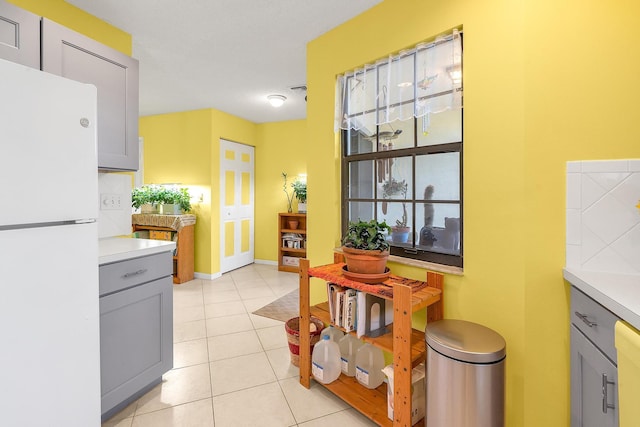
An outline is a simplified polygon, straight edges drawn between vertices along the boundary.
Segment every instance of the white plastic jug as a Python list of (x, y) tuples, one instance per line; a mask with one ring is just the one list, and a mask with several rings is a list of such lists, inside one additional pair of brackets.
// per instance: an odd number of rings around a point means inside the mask
[(370, 389), (374, 389), (381, 385), (384, 379), (384, 374), (382, 371), (385, 365), (384, 356), (382, 350), (367, 343), (359, 348), (356, 354), (356, 380), (362, 385)]
[(323, 336), (328, 335), (332, 341), (338, 343), (340, 339), (344, 336), (344, 333), (340, 330), (331, 325), (321, 331), (321, 336)]
[(357, 351), (364, 343), (351, 334), (346, 334), (338, 343), (340, 349), (341, 359), (341, 369), (344, 374), (351, 377), (354, 377), (356, 373), (356, 355)]
[(328, 335), (323, 335), (322, 340), (315, 345), (312, 354), (312, 373), (315, 379), (323, 384), (327, 384), (333, 382), (339, 377), (341, 372), (340, 363), (340, 352), (338, 344), (330, 339)]

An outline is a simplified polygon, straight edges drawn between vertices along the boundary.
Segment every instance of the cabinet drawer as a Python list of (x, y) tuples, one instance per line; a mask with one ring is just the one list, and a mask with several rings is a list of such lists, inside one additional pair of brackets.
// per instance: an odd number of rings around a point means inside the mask
[(114, 292), (157, 279), (168, 276), (172, 274), (172, 252), (164, 252), (157, 254), (136, 258), (110, 264), (101, 265), (99, 269), (99, 292), (100, 296)]
[(616, 349), (614, 343), (614, 333), (615, 323), (619, 318), (595, 301), (574, 287), (571, 287), (571, 322), (592, 341), (595, 345), (601, 349), (609, 359), (617, 363)]

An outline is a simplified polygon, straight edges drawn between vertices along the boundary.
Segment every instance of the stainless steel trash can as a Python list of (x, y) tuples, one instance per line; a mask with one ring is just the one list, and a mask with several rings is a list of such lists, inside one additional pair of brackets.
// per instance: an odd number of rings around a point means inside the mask
[(504, 403), (506, 344), (502, 336), (487, 327), (469, 321), (445, 319), (428, 324), (425, 331), (425, 337), (427, 345), (427, 372), (425, 384), (426, 392), (426, 419), (428, 427), (504, 427)]

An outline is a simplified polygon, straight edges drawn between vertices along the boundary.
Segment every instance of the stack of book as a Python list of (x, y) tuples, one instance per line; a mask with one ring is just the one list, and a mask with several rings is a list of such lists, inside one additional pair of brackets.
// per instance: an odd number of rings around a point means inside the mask
[(331, 323), (342, 328), (347, 332), (355, 331), (358, 338), (364, 335), (372, 337), (376, 337), (386, 333), (386, 326), (393, 322), (393, 302), (369, 293), (359, 291), (332, 283), (327, 283), (327, 287), (329, 310), (331, 318)]

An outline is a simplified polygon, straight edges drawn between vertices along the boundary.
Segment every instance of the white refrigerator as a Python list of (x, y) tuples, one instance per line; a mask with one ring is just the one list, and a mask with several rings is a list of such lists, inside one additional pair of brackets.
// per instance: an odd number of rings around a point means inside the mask
[(88, 427), (100, 425), (100, 377), (97, 216), (99, 203), (98, 198), (96, 141), (96, 88), (0, 59), (0, 341), (0, 424), (10, 426), (69, 426)]

